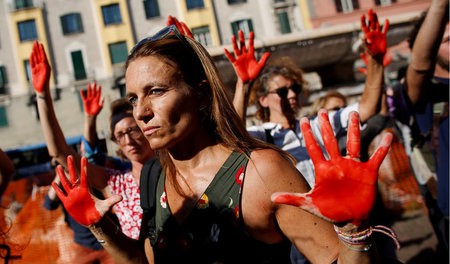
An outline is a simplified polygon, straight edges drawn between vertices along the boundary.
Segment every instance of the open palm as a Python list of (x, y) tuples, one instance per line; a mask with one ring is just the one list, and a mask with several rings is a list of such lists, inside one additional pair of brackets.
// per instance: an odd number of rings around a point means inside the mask
[(254, 33), (250, 31), (248, 52), (245, 45), (245, 40), (244, 35), (242, 30), (239, 30), (238, 35), (239, 33), (240, 50), (237, 45), (235, 36), (232, 37), (233, 47), (235, 55), (234, 57), (227, 49), (224, 49), (226, 55), (230, 61), (233, 65), (237, 74), (241, 80), (245, 83), (254, 79), (258, 76), (260, 72), (263, 68), (270, 54), (269, 52), (264, 53), (259, 62), (256, 61), (254, 54)]
[(32, 77), (33, 86), (36, 92), (42, 93), (48, 86), (49, 81), (51, 72), (51, 68), (48, 62), (46, 54), (44, 48), (42, 44), (35, 41), (33, 44), (32, 52), (30, 56), (30, 62)]
[(57, 195), (64, 205), (64, 207), (67, 211), (76, 221), (82, 225), (87, 226), (98, 223), (114, 204), (122, 200), (121, 195), (115, 195), (105, 200), (101, 200), (92, 195), (88, 183), (86, 176), (87, 166), (87, 158), (82, 156), (81, 163), (81, 176), (79, 182), (75, 171), (72, 156), (68, 156), (67, 161), (70, 178), (70, 183), (67, 179), (61, 165), (57, 167), (58, 174), (65, 193), (58, 187), (56, 183), (52, 183), (52, 186), (55, 190)]
[(307, 148), (315, 167), (316, 179), (315, 187), (308, 193), (273, 193), (272, 200), (277, 203), (295, 205), (332, 223), (351, 223), (358, 225), (367, 218), (375, 199), (378, 168), (386, 155), (392, 139), (391, 133), (385, 135), (379, 148), (369, 161), (365, 163), (359, 161), (360, 144), (359, 117), (356, 112), (350, 113), (347, 149), (348, 156), (344, 157), (340, 155), (339, 148), (328, 118), (328, 113), (323, 109), (319, 113), (320, 127), (325, 147), (331, 159), (326, 161), (321, 148), (314, 137), (308, 118), (302, 118), (301, 123), (301, 129), (304, 136)]

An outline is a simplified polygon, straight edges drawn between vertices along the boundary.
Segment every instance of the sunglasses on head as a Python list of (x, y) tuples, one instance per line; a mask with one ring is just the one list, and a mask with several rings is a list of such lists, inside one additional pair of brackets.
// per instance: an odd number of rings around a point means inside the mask
[(180, 33), (175, 25), (169, 25), (158, 32), (152, 36), (143, 39), (136, 44), (131, 50), (130, 54), (131, 54), (140, 46), (144, 43), (148, 41), (155, 41), (163, 39), (167, 36), (171, 34), (172, 34), (178, 38), (186, 47), (190, 49), (190, 45), (187, 42), (183, 35)]
[(270, 93), (274, 93), (278, 94), (279, 97), (283, 99), (287, 98), (287, 96), (290, 88), (296, 95), (299, 95), (301, 93), (302, 89), (302, 85), (296, 84), (294, 84), (288, 87), (288, 86), (281, 87), (274, 90), (268, 92), (268, 94)]

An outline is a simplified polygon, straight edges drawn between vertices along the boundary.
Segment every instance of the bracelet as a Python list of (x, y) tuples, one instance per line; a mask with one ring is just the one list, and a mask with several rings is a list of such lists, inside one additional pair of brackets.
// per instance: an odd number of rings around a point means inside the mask
[(351, 247), (348, 245), (346, 244), (348, 243), (344, 243), (345, 246), (350, 249), (355, 251), (362, 252), (366, 252), (370, 250), (373, 244), (374, 243), (367, 244), (369, 245), (365, 247), (360, 249)]
[[(345, 233), (339, 230), (338, 226), (334, 226), (334, 228), (338, 236), (338, 238), (346, 244), (346, 246), (350, 248), (347, 244), (355, 245), (359, 245), (366, 244), (367, 240), (369, 239), (373, 232), (374, 231), (382, 233), (392, 238), (394, 241), (396, 245), (397, 249), (400, 249), (400, 245), (396, 235), (390, 228), (380, 225), (378, 225), (374, 227), (369, 227), (369, 228), (360, 232), (351, 234)], [(366, 250), (366, 251), (370, 249), (370, 247)], [(358, 249), (353, 249), (356, 250)]]
[(39, 95), (38, 96), (39, 99), (44, 99), (45, 101), (46, 97), (45, 96)]

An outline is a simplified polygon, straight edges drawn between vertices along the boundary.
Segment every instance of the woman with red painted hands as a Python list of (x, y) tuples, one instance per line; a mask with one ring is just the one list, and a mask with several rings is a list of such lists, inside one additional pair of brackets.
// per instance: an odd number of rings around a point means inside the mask
[[(370, 246), (370, 231), (363, 232), (362, 226), (344, 225), (350, 223), (358, 224), (365, 221), (372, 204), (377, 169), (388, 150), (391, 136), (387, 135), (382, 144), (370, 162), (365, 164), (357, 161), (359, 132), (358, 114), (352, 114), (349, 139), (351, 158), (343, 158), (333, 153), (329, 162), (318, 158), (318, 182), (315, 189), (307, 195), (308, 206), (303, 206), (305, 210), (279, 203), (293, 200), (289, 197), (272, 194), (279, 192), (306, 193), (310, 190), (308, 185), (294, 165), (292, 157), (287, 153), (271, 145), (255, 139), (248, 135), (242, 121), (234, 109), (217, 69), (207, 51), (196, 41), (179, 33), (175, 26), (169, 26), (154, 36), (143, 40), (133, 48), (126, 64), (127, 97), (133, 106), (133, 115), (153, 149), (158, 152), (163, 169), (156, 184), (156, 192), (141, 192), (141, 197), (155, 196), (155, 233), (146, 230), (147, 224), (143, 223), (142, 230), (145, 240), (138, 244), (128, 243), (108, 218), (102, 216), (116, 200), (100, 201), (91, 196), (88, 183), (85, 179), (89, 173), (84, 158), (80, 185), (76, 180), (76, 170), (72, 165), (69, 170), (71, 182), (67, 182), (63, 170), (59, 171), (66, 194), (60, 189), (58, 193), (69, 212), (73, 211), (83, 224), (89, 226), (97, 238), (119, 263), (289, 263), (290, 240), (312, 263), (331, 263), (336, 260), (347, 263), (370, 263), (377, 253)], [(320, 117), (323, 134), (328, 151), (334, 151), (336, 142), (326, 112), (321, 112)], [(315, 147), (312, 133), (304, 131), (315, 157), (319, 155), (320, 148)], [(338, 222), (341, 227), (337, 227), (341, 240), (337, 236), (332, 224), (324, 219)], [(307, 125), (309, 120), (303, 120), (303, 130)], [(90, 214), (80, 213), (80, 207)], [(363, 195), (366, 199), (356, 202)], [(346, 203), (337, 202), (343, 200), (352, 202)]]
[[(91, 164), (88, 165), (90, 187), (102, 191), (103, 195), (111, 198), (101, 201), (110, 205), (115, 204), (114, 208), (122, 230), (127, 236), (137, 240), (139, 235), (142, 215), (139, 198), (139, 186), (140, 172), (144, 163), (154, 155), (147, 141), (137, 125), (132, 113), (132, 106), (124, 99), (113, 102), (111, 111), (110, 126), (113, 140), (118, 144), (121, 151), (132, 162), (132, 168), (124, 171), (113, 170)], [(33, 86), (37, 95), (37, 102), (41, 125), (47, 145), (49, 154), (66, 169), (74, 162), (79, 169), (81, 156), (67, 145), (55, 113), (49, 87), (49, 82), (51, 71), (43, 45), (36, 41), (33, 45), (33, 49), (29, 59), (32, 71)], [(72, 158), (70, 163), (66, 162), (70, 154)], [(76, 215), (83, 211), (79, 208)], [(71, 213), (74, 219), (78, 219)], [(85, 109), (89, 111), (93, 109)]]

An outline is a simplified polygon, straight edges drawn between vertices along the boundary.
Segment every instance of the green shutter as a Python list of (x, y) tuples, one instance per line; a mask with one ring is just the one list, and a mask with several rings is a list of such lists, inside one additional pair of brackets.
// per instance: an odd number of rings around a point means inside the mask
[(126, 42), (117, 42), (119, 43), (109, 44), (109, 48), (111, 59), (111, 63), (114, 64), (122, 63), (126, 61), (128, 54), (128, 50), (126, 44)]
[(255, 31), (253, 29), (253, 24), (251, 19), (248, 19), (247, 21), (249, 29), (248, 35), (251, 31)]
[(288, 15), (286, 12), (280, 12), (282, 13), (278, 13), (278, 17), (280, 25), (282, 35), (283, 34), (290, 33), (291, 31)]
[(8, 83), (7, 79), (6, 70), (4, 66), (0, 66), (0, 87), (1, 87)]
[(72, 61), (74, 70), (74, 74), (75, 80), (79, 80), (86, 79), (86, 73), (83, 60), (82, 52), (80, 51), (73, 51), (75, 52), (71, 52)]
[(237, 38), (238, 38), (238, 34), (239, 28), (238, 23), (240, 22), (234, 22), (232, 23), (231, 23), (233, 35)]
[(3, 127), (8, 126), (8, 122), (7, 117), (6, 110), (5, 106), (0, 106), (0, 127)]
[(75, 14), (75, 15), (77, 23), (78, 28), (78, 32), (83, 32), (84, 30), (81, 18), (81, 15), (78, 13)]

